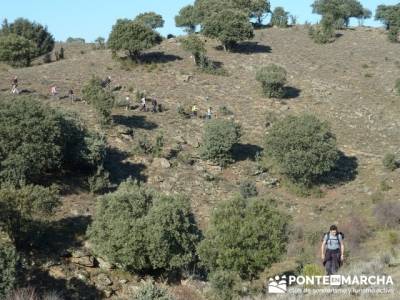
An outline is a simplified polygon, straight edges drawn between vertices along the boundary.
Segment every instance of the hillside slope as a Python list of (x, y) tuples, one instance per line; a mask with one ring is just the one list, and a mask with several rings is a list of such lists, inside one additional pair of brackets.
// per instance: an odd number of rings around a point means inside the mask
[[(108, 164), (115, 184), (131, 175), (164, 192), (182, 193), (190, 197), (198, 221), (204, 229), (215, 204), (239, 192), (238, 183), (247, 179), (257, 182), (259, 194), (278, 199), (280, 207), (292, 215), (295, 227), (301, 227), (308, 234), (324, 232), (331, 223), (347, 224), (350, 217), (356, 215), (364, 219), (370, 228), (377, 228), (372, 213), (372, 196), (381, 190), (381, 183), (385, 182), (392, 188), (383, 192), (385, 199), (400, 201), (400, 170), (391, 173), (383, 169), (382, 158), (388, 152), (400, 153), (400, 98), (393, 89), (396, 79), (400, 77), (400, 49), (398, 45), (389, 43), (383, 31), (365, 28), (343, 31), (335, 43), (318, 46), (309, 39), (305, 28), (297, 27), (288, 29), (267, 29), (257, 31), (255, 39), (240, 46), (235, 53), (226, 53), (217, 49), (214, 41), (207, 41), (209, 58), (221, 62), (228, 76), (216, 76), (197, 72), (189, 55), (182, 50), (177, 39), (167, 40), (149, 52), (147, 59), (152, 63), (121, 69), (120, 63), (112, 60), (109, 50), (94, 51), (88, 46), (65, 46), (66, 60), (20, 69), (0, 68), (0, 90), (6, 94), (12, 75), (18, 75), (21, 87), (31, 90), (40, 95), (48, 95), (50, 85), (57, 84), (64, 95), (72, 87), (79, 96), (81, 87), (93, 74), (102, 77), (111, 76), (113, 85), (123, 86), (117, 94), (119, 100), (128, 95), (134, 98), (134, 90), (145, 91), (148, 96), (157, 98), (168, 110), (159, 114), (114, 109), (114, 128), (108, 132), (108, 140), (112, 150)], [(329, 122), (338, 140), (339, 148), (348, 156), (349, 170), (357, 173), (354, 179), (341, 181), (333, 188), (325, 188), (322, 197), (313, 196), (304, 198), (295, 195), (282, 186), (272, 187), (267, 183), (277, 175), (273, 174), (256, 175), (257, 164), (254, 160), (256, 152), (262, 150), (267, 111), (281, 115), (309, 113)], [(219, 112), (219, 107), (225, 106), (233, 113), (231, 117), (243, 126), (242, 144), (237, 151), (238, 162), (223, 170), (198, 159), (197, 149), (203, 132), (204, 119), (184, 119), (177, 114), (177, 107), (182, 106), (188, 110), (195, 104), (199, 106), (201, 113), (205, 113), (208, 106), (212, 106), (217, 117), (223, 117)], [(269, 63), (281, 65), (287, 70), (291, 97), (281, 102), (267, 99), (262, 96), (259, 83), (254, 79), (257, 67)], [(168, 148), (182, 147), (182, 155), (193, 158), (194, 165), (186, 164), (180, 159), (171, 160), (171, 167), (163, 168), (150, 157), (137, 154), (134, 150), (135, 141), (145, 134), (151, 140), (162, 132)], [(61, 219), (90, 215), (93, 211), (95, 200), (80, 183), (75, 185), (75, 179), (65, 179), (70, 185), (63, 199), (63, 206), (56, 217)], [(97, 128), (95, 112), (82, 102), (70, 103), (67, 99), (58, 101), (41, 97), (49, 105), (76, 112), (90, 125)], [(389, 249), (384, 236), (378, 233), (372, 235), (365, 245), (359, 248), (353, 259), (364, 255), (372, 257), (376, 255), (376, 245)], [(120, 133), (126, 126), (134, 129), (134, 140), (123, 139)], [(357, 172), (351, 168), (358, 164)], [(288, 253), (290, 259), (297, 254)]]

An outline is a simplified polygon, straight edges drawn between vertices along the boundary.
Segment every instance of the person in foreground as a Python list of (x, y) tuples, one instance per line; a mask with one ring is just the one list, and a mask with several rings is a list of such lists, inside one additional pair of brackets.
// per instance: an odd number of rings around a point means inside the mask
[(329, 232), (324, 235), (321, 247), (321, 256), (327, 275), (331, 275), (337, 273), (342, 264), (344, 260), (344, 241), (343, 243), (344, 236), (340, 231), (339, 233), (336, 225), (332, 225)]

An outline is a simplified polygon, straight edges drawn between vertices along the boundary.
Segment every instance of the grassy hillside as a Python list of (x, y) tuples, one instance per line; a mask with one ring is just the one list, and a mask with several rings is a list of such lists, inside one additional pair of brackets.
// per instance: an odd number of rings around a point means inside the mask
[[(177, 39), (167, 40), (146, 54), (144, 63), (138, 66), (124, 65), (112, 59), (109, 50), (92, 50), (90, 45), (64, 45), (66, 60), (19, 69), (0, 66), (0, 91), (8, 94), (11, 76), (18, 75), (21, 88), (29, 90), (48, 105), (77, 113), (91, 127), (100, 130), (94, 109), (82, 102), (71, 103), (68, 99), (55, 100), (48, 97), (50, 85), (56, 84), (64, 96), (71, 87), (79, 97), (82, 85), (94, 75), (102, 77), (111, 76), (113, 85), (123, 87), (116, 93), (117, 99), (135, 98), (135, 91), (145, 92), (148, 96), (156, 98), (166, 108), (165, 112), (155, 114), (117, 108), (113, 111), (114, 125), (106, 134), (111, 149), (106, 166), (110, 170), (113, 183), (117, 184), (131, 176), (165, 193), (179, 193), (189, 196), (197, 220), (202, 228), (206, 227), (215, 204), (238, 193), (240, 181), (249, 180), (256, 183), (259, 194), (277, 199), (281, 208), (293, 217), (293, 235), (287, 256), (276, 266), (264, 273), (265, 277), (292, 268), (302, 255), (309, 256), (318, 251), (320, 237), (333, 222), (349, 232), (357, 231), (359, 226), (367, 228), (367, 237), (353, 247), (348, 260), (350, 264), (362, 259), (369, 260), (400, 246), (388, 239), (388, 231), (379, 228), (373, 215), (373, 208), (376, 202), (387, 200), (400, 201), (400, 170), (389, 172), (382, 165), (383, 156), (389, 152), (400, 154), (400, 99), (394, 90), (395, 80), (400, 77), (400, 50), (396, 44), (388, 42), (386, 33), (377, 29), (361, 28), (339, 32), (340, 36), (333, 44), (317, 45), (309, 39), (306, 28), (296, 27), (287, 29), (270, 28), (257, 31), (254, 41), (242, 44), (233, 54), (217, 49), (218, 43), (207, 40), (208, 56), (221, 64), (227, 72), (227, 76), (216, 76), (196, 71), (192, 58), (182, 50)], [(346, 155), (341, 168), (342, 174), (333, 186), (323, 186), (320, 194), (302, 198), (291, 191), (277, 174), (258, 172), (257, 152), (262, 151), (265, 132), (266, 115), (273, 113), (278, 117), (305, 112), (316, 115), (320, 119), (328, 121), (337, 137), (339, 149)], [(53, 221), (58, 232), (50, 244), (54, 258), (60, 265), (38, 260), (37, 280), (44, 282), (44, 288), (62, 287), (74, 277), (83, 276), (88, 285), (96, 281), (98, 268), (86, 268), (73, 263), (70, 258), (59, 259), (61, 253), (69, 249), (82, 247), (85, 229), (94, 210), (95, 198), (79, 178), (60, 178), (59, 182), (63, 187), (63, 204)], [(179, 105), (188, 111), (194, 103), (198, 106), (202, 115), (210, 105), (218, 118), (232, 118), (243, 126), (243, 137), (235, 152), (236, 163), (223, 169), (209, 164), (199, 159), (198, 148), (203, 131), (204, 119), (183, 119), (177, 112)], [(289, 96), (281, 102), (263, 98), (259, 83), (254, 78), (258, 66), (273, 63), (283, 66), (288, 72)], [(178, 157), (169, 159), (170, 167), (161, 167), (158, 160), (135, 151), (136, 143), (145, 135), (152, 142), (158, 134), (163, 134), (165, 141), (165, 155), (181, 148)], [(205, 299), (204, 283), (200, 281), (186, 281), (170, 288), (178, 299)], [(118, 296), (135, 286), (138, 279), (123, 273), (113, 271), (107, 274), (113, 281), (111, 286)], [(400, 279), (399, 267), (393, 267), (386, 270), (398, 283)], [(127, 127), (134, 129), (133, 139), (122, 134)], [(83, 297), (85, 287), (68, 287)], [(224, 106), (233, 113), (225, 117), (219, 110)], [(269, 182), (279, 179), (281, 183), (274, 187)], [(361, 223), (355, 224), (353, 217), (359, 218)], [(301, 255), (299, 249), (304, 246), (305, 250)]]

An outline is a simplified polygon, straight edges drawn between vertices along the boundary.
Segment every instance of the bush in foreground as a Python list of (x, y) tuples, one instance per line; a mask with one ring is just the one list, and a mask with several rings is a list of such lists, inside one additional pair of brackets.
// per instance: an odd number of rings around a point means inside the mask
[(40, 102), (30, 98), (22, 98), (17, 101), (13, 99), (1, 99), (0, 104), (0, 135), (2, 139), (0, 145), (0, 181), (16, 184), (36, 182), (49, 174), (59, 171), (70, 170), (79, 168), (79, 170), (95, 168), (104, 159), (105, 151), (105, 142), (99, 136), (91, 133), (77, 120), (76, 116), (65, 114), (43, 106)]
[(8, 184), (6, 184), (0, 187), (0, 228), (7, 232), (18, 247), (28, 238), (30, 230), (30, 224), (32, 220), (42, 220), (49, 216), (54, 210), (54, 209), (60, 205), (58, 189), (54, 186), (47, 188), (35, 185), (29, 185), (18, 187)]
[(35, 56), (36, 50), (34, 43), (23, 37), (14, 34), (10, 34), (5, 36), (0, 36), (0, 61), (6, 62), (12, 66), (17, 67), (26, 67), (30, 65), (31, 61)]
[(115, 98), (111, 91), (108, 89), (103, 88), (101, 83), (101, 79), (96, 77), (92, 77), (90, 81), (83, 87), (82, 92), (85, 100), (94, 107), (98, 114), (100, 119), (100, 123), (105, 126), (111, 125), (112, 121), (112, 110), (114, 106)]
[(14, 22), (10, 24), (5, 19), (0, 30), (0, 61), (4, 61), (15, 67), (25, 67), (30, 65), (32, 59), (51, 52), (54, 48), (55, 41), (52, 35), (48, 31), (46, 27), (40, 24), (22, 18), (18, 18)]
[(265, 96), (272, 98), (284, 98), (285, 94), (284, 86), (287, 80), (287, 74), (286, 70), (282, 67), (278, 66), (274, 64), (270, 64), (270, 65), (262, 67), (257, 71), (256, 76), (256, 80), (262, 84), (262, 88)]
[(233, 162), (232, 151), (233, 146), (238, 143), (241, 135), (239, 125), (235, 124), (234, 122), (221, 119), (214, 119), (206, 123), (203, 139), (203, 143), (200, 150), (202, 158), (210, 160), (222, 166), (224, 166), (229, 163)]
[(18, 256), (14, 247), (11, 243), (5, 241), (0, 238), (0, 298), (5, 299), (7, 294), (12, 290), (16, 283), (17, 272), (17, 268)]
[(178, 271), (196, 262), (195, 247), (199, 240), (200, 235), (190, 209), (189, 202), (184, 198), (159, 195), (140, 187), (133, 180), (128, 180), (120, 185), (117, 191), (99, 198), (96, 208), (96, 214), (88, 233), (96, 254), (106, 258), (112, 263), (121, 265), (123, 269), (133, 272), (149, 270)]
[(293, 183), (308, 187), (318, 182), (321, 175), (330, 171), (335, 167), (339, 157), (339, 152), (336, 145), (336, 138), (331, 132), (329, 126), (326, 122), (322, 122), (312, 115), (303, 115), (299, 116), (289, 116), (284, 119), (277, 122), (273, 125), (266, 139), (265, 148), (265, 153), (275, 162), (281, 173), (287, 176)]
[(198, 250), (199, 256), (201, 261), (211, 273), (219, 271), (234, 272), (243, 279), (249, 279), (256, 278), (260, 271), (262, 271), (278, 260), (285, 251), (288, 235), (288, 217), (281, 213), (275, 206), (271, 200), (256, 198), (250, 199), (235, 198), (220, 203), (214, 211), (207, 229), (204, 240), (200, 243)]
[(159, 287), (152, 282), (151, 281), (145, 283), (141, 286), (133, 297), (133, 300), (173, 300), (174, 298), (168, 294), (167, 290), (161, 287)]

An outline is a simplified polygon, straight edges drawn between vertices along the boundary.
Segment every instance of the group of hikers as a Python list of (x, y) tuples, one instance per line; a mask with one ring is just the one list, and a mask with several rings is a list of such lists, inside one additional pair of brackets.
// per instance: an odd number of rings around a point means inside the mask
[[(198, 117), (198, 109), (197, 105), (193, 105), (191, 111), (191, 117), (196, 118)], [(208, 107), (205, 117), (207, 118), (205, 119), (211, 119), (212, 117), (212, 107)]]
[[(160, 112), (164, 111), (162, 105), (154, 98), (147, 98), (143, 96), (140, 101), (140, 111), (148, 112), (149, 110), (147, 103), (149, 101), (151, 101), (150, 111), (154, 113)], [(18, 88), (18, 77), (14, 76), (11, 81), (11, 94), (18, 94), (21, 92)], [(58, 86), (54, 84), (50, 86), (49, 92), (52, 97), (56, 99), (61, 99), (59, 92)], [(77, 101), (78, 99), (75, 94), (73, 89), (69, 89), (67, 97), (73, 102)], [(111, 78), (109, 75), (107, 78), (101, 81), (101, 86), (104, 88), (110, 87), (111, 83)], [(126, 110), (130, 110), (132, 102), (130, 97), (127, 95), (125, 99), (126, 103)], [(66, 98), (65, 96), (61, 98)]]
[[(144, 111), (145, 112), (149, 111), (149, 110), (147, 106), (147, 101), (149, 100), (151, 103), (151, 107), (150, 111), (154, 113), (161, 112), (163, 111), (162, 105), (159, 103), (158, 103), (157, 99), (153, 98), (151, 98), (149, 99), (144, 96), (143, 96), (140, 101), (140, 111)], [(130, 99), (131, 98), (127, 97), (127, 102), (130, 103)]]

